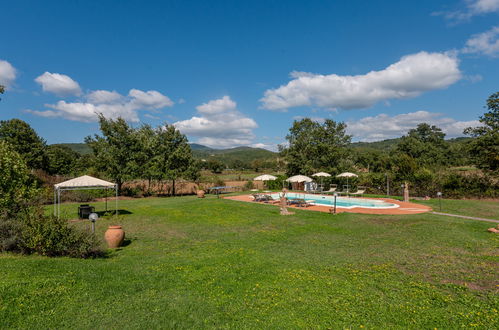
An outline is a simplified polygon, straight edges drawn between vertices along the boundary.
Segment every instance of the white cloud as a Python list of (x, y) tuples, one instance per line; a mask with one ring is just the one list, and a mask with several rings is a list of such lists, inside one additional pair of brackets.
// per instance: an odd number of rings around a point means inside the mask
[(466, 43), (465, 49), (464, 47), (462, 51), (464, 53), (480, 54), (492, 57), (499, 57), (499, 26), (497, 26), (485, 32), (478, 34), (472, 36)]
[(0, 60), (0, 85), (2, 85), (7, 88), (11, 86), (16, 78), (16, 70), (9, 62), (4, 60)]
[(271, 144), (259, 143), (256, 143), (249, 145), (254, 148), (258, 148), (265, 149), (270, 151), (277, 152), (278, 150), (278, 144)]
[(143, 109), (152, 110), (172, 106), (173, 102), (166, 96), (156, 91), (148, 91), (146, 92), (135, 89), (131, 89), (127, 98), (114, 91), (99, 90), (91, 92), (85, 96), (86, 102), (67, 102), (63, 100), (59, 101), (55, 104), (45, 104), (45, 106), (51, 110), (40, 111), (32, 110), (25, 110), (26, 112), (43, 117), (61, 117), (70, 120), (85, 122), (94, 122), (98, 119), (97, 114), (101, 113), (107, 118), (115, 119), (121, 117), (128, 121), (135, 122), (139, 122), (138, 111)]
[(480, 122), (476, 120), (468, 121), (458, 121), (452, 118), (446, 117), (439, 113), (434, 113), (426, 111), (415, 112), (391, 116), (384, 114), (380, 114), (375, 116), (363, 118), (359, 120), (347, 122), (347, 133), (353, 135), (353, 140), (366, 141), (375, 141), (399, 137), (406, 134), (410, 129), (414, 128), (419, 124), (424, 122), (439, 127), (447, 134), (446, 138), (450, 138), (454, 137), (463, 136), (463, 131), (466, 127), (475, 126), (479, 126)]
[(499, 0), (465, 0), (465, 7), (461, 9), (452, 11), (441, 12), (433, 13), (436, 15), (443, 15), (445, 18), (455, 22), (459, 22), (466, 21), (472, 18), (472, 17), (497, 12), (499, 12)]
[(36, 78), (35, 81), (42, 86), (43, 91), (53, 93), (59, 96), (66, 96), (73, 95), (77, 96), (81, 95), (81, 89), (78, 83), (68, 76), (63, 74), (46, 72), (45, 73)]
[(174, 104), (172, 100), (164, 95), (158, 92), (153, 90), (145, 92), (137, 89), (132, 89), (129, 91), (129, 95), (132, 99), (133, 105), (138, 108), (152, 109), (156, 109), (166, 107), (170, 107)]
[(191, 136), (199, 137), (197, 143), (213, 147), (231, 147), (251, 144), (254, 138), (253, 129), (259, 127), (253, 119), (246, 117), (238, 111), (236, 102), (232, 101), (229, 96), (225, 96), (221, 99), (213, 100), (196, 107), (199, 115), (186, 120), (175, 122), (174, 125), (184, 134)]
[(350, 76), (341, 76), (334, 74), (326, 75), (298, 72), (290, 73), (293, 79), (287, 84), (275, 89), (268, 89), (261, 100), (265, 109), (276, 110), (302, 106), (317, 106), (325, 108), (334, 108), (350, 109), (367, 108), (378, 102), (393, 99), (401, 99), (415, 97), (426, 91), (445, 88), (459, 80), (461, 76), (458, 59), (452, 54), (446, 53), (434, 53), (420, 52), (415, 54), (404, 56), (397, 62), (380, 71), (372, 71), (364, 75)]
[(117, 102), (123, 99), (122, 95), (115, 91), (100, 90), (96, 90), (87, 94), (86, 97), (89, 103), (96, 104), (107, 104)]

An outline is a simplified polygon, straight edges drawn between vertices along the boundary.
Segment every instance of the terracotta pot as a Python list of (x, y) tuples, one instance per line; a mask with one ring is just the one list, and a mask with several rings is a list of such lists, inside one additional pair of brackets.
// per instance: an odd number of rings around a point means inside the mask
[(197, 193), (198, 198), (203, 198), (205, 197), (205, 193), (204, 190), (198, 190)]
[(107, 243), (109, 248), (116, 248), (120, 246), (123, 242), (125, 237), (125, 233), (122, 228), (122, 226), (115, 225), (117, 226), (109, 226), (107, 231), (105, 233), (105, 239)]

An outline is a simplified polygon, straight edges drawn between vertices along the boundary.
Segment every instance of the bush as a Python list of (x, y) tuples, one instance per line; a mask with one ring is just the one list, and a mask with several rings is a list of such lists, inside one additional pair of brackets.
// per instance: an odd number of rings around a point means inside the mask
[(246, 191), (253, 189), (254, 189), (254, 186), (253, 181), (247, 181), (244, 185), (243, 189)]
[(266, 185), (269, 190), (280, 190), (284, 187), (282, 186), (287, 186), (287, 182), (284, 181), (287, 179), (287, 176), (283, 175), (277, 175), (277, 179), (276, 180), (266, 181)]
[(37, 192), (33, 178), (31, 177), (25, 161), (8, 143), (0, 140), (0, 213), (9, 216), (13, 215), (28, 204), (29, 204)]
[(35, 253), (46, 256), (66, 256), (78, 258), (85, 258), (103, 256), (104, 252), (94, 234), (68, 225), (66, 220), (44, 215), (42, 209), (36, 209), (32, 208), (24, 211), (19, 214), (19, 220), (21, 224), (18, 228), (20, 231), (18, 241), (19, 246), (17, 250), (27, 254)]

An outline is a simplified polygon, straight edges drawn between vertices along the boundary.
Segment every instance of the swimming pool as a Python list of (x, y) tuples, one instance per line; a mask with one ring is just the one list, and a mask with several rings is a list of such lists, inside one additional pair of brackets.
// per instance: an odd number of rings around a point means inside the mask
[[(379, 200), (374, 200), (358, 198), (337, 197), (336, 204), (337, 208), (345, 208), (349, 209), (354, 208), (368, 208), (385, 209), (398, 208), (399, 205)], [(334, 196), (329, 196), (319, 195), (300, 193), (291, 193), (286, 193), (286, 197), (291, 200), (294, 199), (303, 199), (310, 203), (315, 205), (332, 206), (334, 205)], [(271, 195), (275, 199), (279, 199), (279, 195), (280, 194), (276, 193)]]

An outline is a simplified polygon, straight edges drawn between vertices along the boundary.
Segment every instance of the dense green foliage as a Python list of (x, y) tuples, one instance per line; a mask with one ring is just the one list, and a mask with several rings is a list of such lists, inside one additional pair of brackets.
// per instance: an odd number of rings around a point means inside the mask
[[(155, 198), (121, 201), (119, 206), (131, 212), (120, 220), (130, 241), (127, 246), (110, 254), (108, 258), (88, 260), (0, 254), (0, 328), (204, 328), (242, 329), (253, 328), (326, 328), (339, 329), (380, 328), (446, 329), (469, 328), (496, 329), (499, 325), (497, 285), (497, 236), (487, 233), (488, 223), (427, 214), (400, 216), (345, 214), (335, 215), (297, 210), (295, 215), (282, 217), (277, 207), (210, 198), (183, 197), (179, 198)], [(494, 209), (498, 218), (497, 203), (470, 202), (476, 215), (484, 209)], [(98, 236), (102, 235), (112, 220), (105, 219), (97, 223)], [(75, 205), (65, 204), (62, 212), (75, 217)]]
[(89, 144), (93, 151), (95, 156), (95, 164), (97, 168), (105, 173), (117, 183), (119, 192), (123, 183), (137, 176), (138, 171), (141, 167), (142, 155), (142, 147), (138, 138), (137, 131), (132, 128), (123, 118), (114, 119), (106, 119), (103, 115), (99, 115), (99, 123), (102, 136), (96, 134), (93, 138), (89, 136), (84, 140)]
[(0, 252), (5, 251), (17, 252), (29, 254), (34, 253), (50, 256), (90, 257), (103, 254), (102, 253), (94, 236), (75, 228), (69, 227), (66, 220), (44, 215), (41, 210), (36, 204), (37, 196), (40, 192), (36, 187), (36, 183), (30, 173), (25, 160), (5, 140), (0, 140), (0, 190)]
[(67, 147), (58, 145), (51, 145), (46, 148), (45, 152), (47, 159), (47, 165), (44, 167), (48, 174), (54, 175), (57, 174), (66, 175), (74, 173), (78, 171), (80, 163), (80, 154)]
[(10, 120), (4, 120), (0, 121), (0, 140), (3, 140), (7, 142), (25, 159), (29, 168), (39, 169), (43, 169), (46, 164), (45, 152), (46, 142), (25, 122), (18, 119), (12, 119)]
[(347, 146), (350, 142), (351, 136), (347, 135), (345, 131), (346, 127), (345, 123), (336, 123), (335, 121), (328, 119), (323, 123), (315, 122), (308, 118), (293, 122), (293, 126), (289, 129), (289, 134), (285, 137), (288, 142), (288, 147), (282, 147), (280, 151), (281, 155), (286, 161), (288, 175), (302, 174), (306, 175), (310, 175), (318, 169), (328, 172), (335, 172), (346, 167), (345, 163), (348, 159), (348, 151)]
[(146, 178), (150, 183), (153, 179), (159, 181), (168, 180), (174, 181), (180, 178), (193, 179), (198, 178), (198, 167), (194, 159), (186, 137), (182, 134), (172, 125), (166, 124), (155, 129), (147, 125), (138, 128), (132, 128), (122, 117), (115, 120), (106, 118), (102, 115), (98, 115), (102, 136), (87, 137), (86, 142), (93, 150), (95, 157), (95, 164), (98, 169), (113, 179), (117, 184), (120, 192), (124, 182), (137, 178)]
[(35, 253), (41, 255), (53, 257), (60, 256), (67, 256), (75, 258), (85, 258), (103, 256), (104, 253), (100, 246), (101, 244), (97, 239), (95, 235), (88, 230), (83, 230), (68, 225), (67, 219), (60, 219), (51, 215), (44, 215), (42, 210), (38, 208), (33, 210), (24, 210), (19, 214), (17, 220), (21, 222), (21, 230), (19, 236), (20, 240), (19, 249), (26, 254), (31, 254)]
[(33, 198), (37, 192), (25, 161), (13, 147), (5, 141), (0, 140), (0, 215), (8, 217), (14, 215), (22, 209), (29, 205), (31, 198)]
[(499, 92), (490, 95), (487, 101), (487, 109), (490, 110), (480, 117), (481, 126), (473, 128), (469, 128), (465, 130), (465, 133), (469, 134), (475, 138), (470, 141), (469, 148), (475, 163), (482, 169), (493, 171), (499, 171)]

